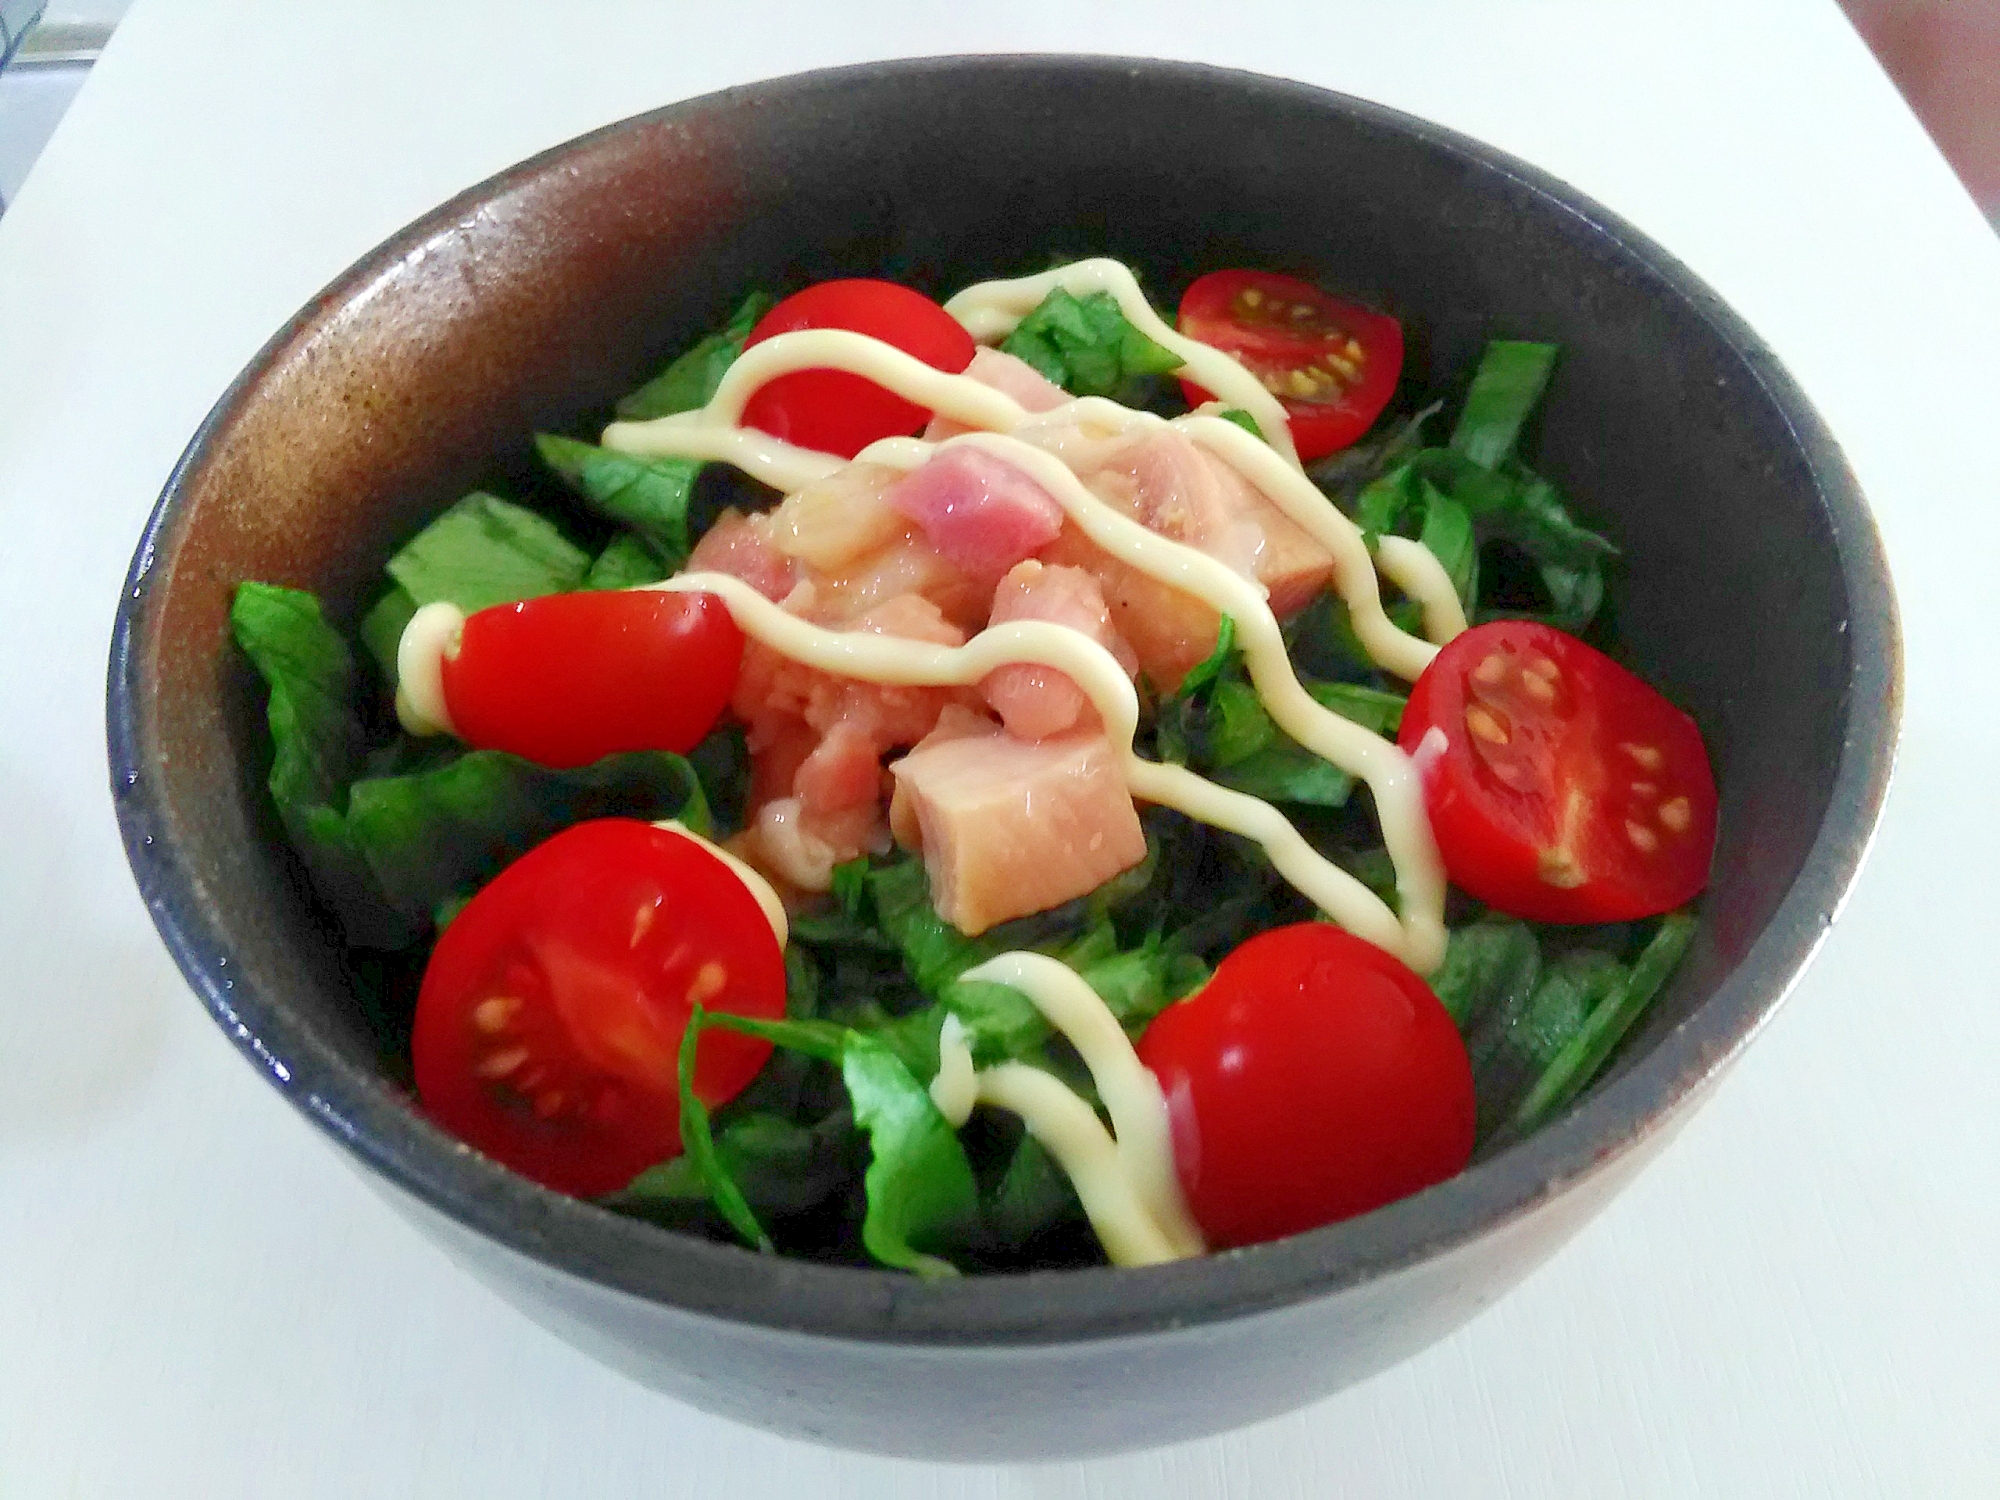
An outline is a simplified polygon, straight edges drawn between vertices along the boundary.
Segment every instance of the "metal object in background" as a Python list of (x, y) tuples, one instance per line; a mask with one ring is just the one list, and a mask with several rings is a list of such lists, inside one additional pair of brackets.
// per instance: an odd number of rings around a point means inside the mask
[(34, 22), (42, 12), (42, 0), (0, 0), (0, 213), (15, 194), (111, 35), (111, 24)]

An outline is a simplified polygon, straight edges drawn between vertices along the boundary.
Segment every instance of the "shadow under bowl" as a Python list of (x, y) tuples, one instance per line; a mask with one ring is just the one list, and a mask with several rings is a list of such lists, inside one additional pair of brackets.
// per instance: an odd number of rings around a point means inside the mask
[[(1487, 147), (1393, 111), (1301, 85), (1189, 65), (1111, 59), (983, 58), (877, 64), (757, 84), (662, 109), (562, 146), (476, 187), (393, 238), (310, 303), (237, 380), (196, 436), (145, 531), (116, 621), (108, 710), (113, 791), (137, 882), (184, 975), (232, 1040), (412, 1221), (533, 1318), (640, 1379), (707, 1409), (794, 1435), (898, 1454), (1041, 1459), (1185, 1439), (1290, 1409), (1386, 1365), (1450, 1330), (1548, 1256), (1660, 1146), (1787, 991), (1835, 915), (1869, 840), (1891, 767), (1899, 697), (1898, 634), (1882, 552), (1851, 475), (1805, 398), (1741, 321), (1659, 248), (1577, 193)], [(1561, 1120), (1446, 1183), (1360, 1219), (1272, 1244), (1148, 1270), (1072, 1269), (928, 1285), (899, 1274), (787, 1261), (675, 1234), (545, 1191), (458, 1144), (422, 1118), (380, 1059), (343, 952), (279, 837), (267, 802), (261, 693), (230, 641), (227, 613), (235, 584), (254, 578), (315, 590), (346, 625), (392, 547), (469, 486), (526, 472), (530, 432), (579, 430), (757, 287), (782, 291), (834, 275), (888, 275), (936, 293), (1086, 253), (1127, 259), (1167, 306), (1195, 274), (1237, 264), (1292, 271), (1402, 317), (1412, 377), (1440, 390), (1465, 376), (1486, 337), (1553, 339), (1565, 352), (1539, 427), (1538, 463), (1625, 554), (1613, 601), (1621, 646), (1637, 669), (1698, 718), (1712, 751), (1723, 805), (1722, 836), (1695, 946), (1607, 1077)]]

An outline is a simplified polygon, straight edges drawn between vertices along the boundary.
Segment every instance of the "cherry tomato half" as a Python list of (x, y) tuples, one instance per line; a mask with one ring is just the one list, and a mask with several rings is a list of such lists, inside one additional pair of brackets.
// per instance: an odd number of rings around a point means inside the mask
[[(880, 339), (946, 373), (961, 373), (972, 360), (975, 344), (964, 328), (938, 305), (914, 290), (882, 280), (848, 279), (816, 284), (779, 302), (756, 325), (746, 341), (746, 349), (779, 334), (810, 329), (847, 329)], [(815, 369), (784, 375), (762, 387), (745, 406), (744, 424), (803, 447), (851, 458), (870, 443), (886, 437), (909, 435), (922, 428), (931, 413), (860, 376), (846, 371)]]
[[(1177, 313), (1180, 332), (1236, 356), (1284, 406), (1300, 461), (1308, 462), (1351, 444), (1373, 424), (1395, 391), (1403, 360), (1403, 338), (1399, 321), (1292, 277), (1250, 270), (1225, 270), (1202, 276), (1187, 288)], [(1196, 405), (1214, 398), (1199, 386), (1181, 381), (1187, 400)]]
[(1472, 895), (1504, 911), (1534, 920), (1576, 923), (1628, 920), (1667, 911), (1694, 897), (1706, 884), (1715, 839), (1717, 796), (1704, 743), (1693, 721), (1633, 674), (1572, 636), (1536, 622), (1501, 620), (1466, 631), (1444, 647), (1414, 686), (1398, 732), (1400, 744), (1420, 765), (1429, 815), (1451, 880)]
[(1467, 1052), (1448, 1013), (1422, 980), (1392, 955), (1327, 923), (1309, 922), (1260, 933), (1226, 956), (1205, 988), (1161, 1013), (1137, 1045), (1140, 1058), (1158, 1077), (1167, 1101), (1177, 1171), (1192, 1213), (1211, 1244), (1222, 1248), (1274, 1239), (1366, 1212), (1457, 1174), (1469, 1159), (1474, 1140), (1475, 1102)]
[[(636, 820), (604, 819), (575, 825), (522, 856), (479, 892), (440, 935), (425, 973), (416, 1010), (412, 1047), (417, 1089), (424, 1108), (442, 1127), (521, 1174), (559, 1191), (592, 1197), (622, 1188), (640, 1171), (679, 1153), (677, 1054), (693, 1005), (770, 1019), (784, 1014), (786, 975), (777, 939), (757, 899), (720, 858), (692, 838)], [(717, 1030), (699, 1040), (693, 1091), (711, 1106), (736, 1095), (758, 1073), (771, 1049), (762, 1040)]]
[(467, 618), (456, 651), (447, 651), (440, 668), (445, 701), (458, 737), (475, 746), (507, 751), (548, 766), (570, 769), (622, 751), (662, 749), (684, 754), (708, 734), (734, 691), (744, 646), (743, 636), (722, 600), (711, 594), (639, 590), (608, 590), (549, 595), (481, 610)]

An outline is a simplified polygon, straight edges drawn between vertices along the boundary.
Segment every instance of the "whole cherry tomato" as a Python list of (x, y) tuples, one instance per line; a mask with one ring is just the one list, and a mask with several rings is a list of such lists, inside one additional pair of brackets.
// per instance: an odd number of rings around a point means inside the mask
[[(880, 339), (946, 373), (961, 373), (972, 360), (975, 345), (968, 332), (936, 303), (908, 287), (873, 279), (849, 279), (818, 283), (779, 302), (756, 325), (744, 344), (746, 349), (782, 333), (813, 329), (847, 329)], [(911, 434), (922, 428), (931, 413), (857, 374), (838, 370), (808, 369), (781, 376), (760, 388), (744, 407), (744, 424), (795, 444), (849, 459), (878, 439)]]
[[(694, 1005), (769, 1019), (784, 1014), (786, 985), (782, 955), (770, 922), (747, 886), (716, 854), (688, 836), (633, 819), (603, 819), (576, 825), (529, 851), (481, 890), (440, 935), (426, 969), (416, 1011), (412, 1047), (417, 1089), (425, 1110), (444, 1128), (521, 1174), (559, 1191), (590, 1197), (621, 1189), (638, 1172), (679, 1153), (678, 1050)], [(708, 1105), (726, 1101), (751, 1082), (771, 1050), (760, 1040), (717, 1029), (699, 1040), (693, 1090)]]
[[(1368, 430), (1394, 394), (1403, 361), (1403, 334), (1398, 320), (1289, 276), (1252, 270), (1225, 270), (1202, 276), (1187, 288), (1177, 312), (1180, 332), (1235, 356), (1283, 404), (1300, 461), (1309, 462), (1350, 444)], [(1214, 399), (1209, 392), (1185, 380), (1183, 390), (1192, 405)]]
[(1576, 638), (1535, 621), (1497, 621), (1464, 632), (1443, 649), (1415, 684), (1401, 722), (1398, 742), (1418, 761), (1431, 823), (1451, 880), (1479, 900), (1531, 920), (1576, 923), (1622, 921), (1661, 913), (1687, 902), (1706, 885), (1716, 834), (1717, 794), (1702, 737), (1692, 720), (1636, 676)]
[(1448, 1013), (1422, 980), (1392, 955), (1327, 923), (1309, 922), (1260, 933), (1226, 956), (1205, 988), (1164, 1011), (1142, 1036), (1137, 1050), (1165, 1093), (1178, 1175), (1193, 1214), (1210, 1244), (1222, 1248), (1266, 1241), (1364, 1213), (1458, 1173), (1469, 1159), (1474, 1140), (1475, 1102), (1467, 1052)]
[(548, 595), (480, 610), (466, 619), (456, 650), (447, 650), (440, 668), (445, 699), (457, 736), (477, 747), (504, 750), (555, 768), (573, 768), (622, 751), (661, 749), (684, 754), (712, 729), (735, 687), (745, 641), (723, 601), (711, 594), (642, 590), (606, 590)]

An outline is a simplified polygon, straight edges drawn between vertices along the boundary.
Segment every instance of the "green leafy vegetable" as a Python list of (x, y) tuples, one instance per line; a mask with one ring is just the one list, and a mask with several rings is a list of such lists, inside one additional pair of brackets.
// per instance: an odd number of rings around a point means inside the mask
[(1240, 427), (1261, 440), (1263, 436), (1261, 429), (1252, 415), (1241, 408), (1226, 408), (1213, 413), (1218, 417)]
[(269, 688), (267, 716), (274, 756), (267, 784), (288, 836), (321, 896), (333, 910), (351, 943), (389, 949), (409, 942), (416, 932), (411, 921), (382, 904), (370, 868), (352, 839), (345, 814), (345, 785), (357, 759), (358, 726), (353, 714), (354, 670), (350, 649), (324, 618), (318, 599), (309, 593), (251, 581), (240, 585), (232, 601), (231, 631)]
[(580, 588), (590, 563), (588, 555), (572, 544), (550, 520), (534, 511), (481, 491), (465, 496), (414, 537), (387, 563), (387, 571), (418, 606), (447, 600), (468, 614), (493, 605)]
[(1096, 292), (1079, 299), (1058, 287), (1021, 321), (1000, 346), (1073, 395), (1117, 398), (1146, 376), (1169, 374), (1182, 366), (1181, 358), (1150, 339), (1129, 322), (1110, 292)]
[[(753, 1221), (787, 1218), (814, 1209), (842, 1190), (859, 1169), (851, 1113), (840, 1109), (809, 1125), (766, 1111), (739, 1112), (718, 1127), (711, 1121), (711, 1151), (725, 1178), (734, 1185)], [(687, 1152), (643, 1172), (613, 1201), (626, 1208), (660, 1204), (707, 1204), (715, 1202), (714, 1187)]]
[(1514, 1111), (1511, 1128), (1522, 1134), (1535, 1128), (1573, 1100), (1601, 1070), (1619, 1042), (1650, 1003), (1681, 960), (1693, 936), (1696, 920), (1684, 910), (1669, 914), (1629, 970), (1604, 990), (1585, 1018), (1553, 1052), (1543, 1072)]
[(397, 656), (402, 633), (418, 607), (416, 600), (402, 586), (392, 584), (389, 589), (364, 616), (358, 628), (362, 644), (374, 661), (384, 682), (392, 684), (397, 680)]
[(1484, 468), (1493, 469), (1512, 452), (1525, 422), (1539, 403), (1549, 381), (1558, 351), (1552, 344), (1497, 340), (1487, 344), (1449, 444), (1450, 448)]
[[(1268, 800), (1332, 808), (1344, 806), (1353, 791), (1352, 777), (1287, 736), (1271, 718), (1234, 649), (1233, 623), (1225, 617), (1216, 651), (1187, 675), (1177, 692), (1160, 705), (1155, 732), (1159, 758), (1198, 769), (1223, 786)], [(1319, 704), (1377, 733), (1394, 734), (1405, 701), (1401, 695), (1358, 685), (1301, 681)]]
[(1491, 1013), (1511, 1013), (1527, 1003), (1541, 972), (1540, 948), (1531, 929), (1518, 919), (1489, 917), (1451, 931), (1443, 962), (1427, 981), (1463, 1033), (1469, 1034)]
[(754, 326), (776, 302), (767, 293), (751, 293), (722, 329), (708, 336), (677, 358), (648, 383), (618, 401), (615, 414), (623, 420), (648, 420), (698, 408), (708, 403), (727, 368), (735, 361)]
[(958, 1137), (931, 1100), (927, 1089), (889, 1047), (866, 1034), (825, 1022), (767, 1022), (697, 1009), (682, 1045), (680, 1077), (684, 1147), (701, 1179), (711, 1186), (716, 1206), (746, 1240), (768, 1250), (772, 1244), (718, 1153), (706, 1111), (692, 1091), (694, 1036), (708, 1025), (761, 1037), (839, 1066), (855, 1122), (868, 1139), (871, 1159), (863, 1180), (867, 1206), (862, 1225), (863, 1243), (878, 1262), (929, 1277), (956, 1275), (956, 1267), (925, 1249), (963, 1240), (978, 1213), (977, 1184)]
[(357, 780), (348, 791), (345, 824), (351, 846), (366, 862), (381, 900), (415, 930), (427, 925), (440, 902), (478, 887), (516, 858), (564, 827), (594, 817), (678, 818), (699, 830), (709, 821), (699, 781), (687, 760), (664, 751), (615, 755), (575, 770), (555, 771), (498, 751), (474, 751), (461, 754), (430, 771)]
[(696, 460), (643, 458), (557, 435), (537, 434), (534, 444), (541, 459), (597, 514), (627, 528), (647, 544), (665, 576), (684, 565), (690, 549), (687, 515), (690, 492), (704, 464)]
[(616, 589), (634, 587), (659, 581), (669, 575), (650, 546), (633, 532), (620, 532), (606, 546), (593, 562), (584, 580), (584, 587), (590, 589)]

